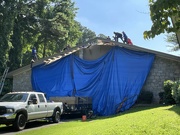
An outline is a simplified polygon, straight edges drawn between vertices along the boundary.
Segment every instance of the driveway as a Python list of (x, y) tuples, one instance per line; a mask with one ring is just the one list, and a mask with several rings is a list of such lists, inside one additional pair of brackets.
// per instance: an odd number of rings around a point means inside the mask
[(21, 131), (14, 131), (13, 127), (12, 126), (6, 127), (1, 127), (0, 130), (0, 134), (7, 135), (14, 135), (21, 132), (25, 132), (31, 130), (42, 128), (49, 126), (51, 126), (64, 123), (65, 122), (67, 122), (73, 120), (78, 120), (82, 118), (78, 115), (75, 115), (72, 117), (73, 116), (69, 117), (70, 116), (66, 117), (66, 116), (61, 117), (61, 121), (59, 123), (55, 123), (44, 121), (36, 121), (27, 123), (25, 129)]
[(0, 134), (7, 135), (14, 135), (21, 132), (26, 132), (27, 131), (36, 129), (45, 127), (50, 126), (56, 125), (57, 124), (61, 124), (65, 122), (66, 121), (62, 121), (58, 123), (52, 123), (44, 121), (34, 121), (36, 122), (31, 122), (26, 124), (26, 128), (24, 130), (20, 131), (15, 131), (12, 126), (6, 127), (4, 127), (0, 128)]

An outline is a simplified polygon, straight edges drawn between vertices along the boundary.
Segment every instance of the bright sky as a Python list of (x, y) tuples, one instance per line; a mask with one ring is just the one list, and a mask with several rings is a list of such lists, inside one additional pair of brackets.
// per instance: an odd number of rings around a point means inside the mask
[(170, 43), (165, 42), (165, 35), (161, 34), (161, 35), (154, 38), (155, 39), (145, 40), (143, 37), (143, 32), (146, 30), (150, 30), (152, 23), (150, 19), (149, 11), (148, 0), (72, 0), (76, 3), (75, 7), (79, 8), (76, 19), (79, 22), (84, 26), (88, 28), (96, 33), (96, 35), (103, 34), (112, 38), (113, 34), (114, 31), (119, 32), (120, 32), (124, 31), (131, 40), (132, 40), (133, 44), (141, 47), (166, 53), (174, 55), (180, 56), (180, 51), (178, 52), (170, 52), (167, 46)]

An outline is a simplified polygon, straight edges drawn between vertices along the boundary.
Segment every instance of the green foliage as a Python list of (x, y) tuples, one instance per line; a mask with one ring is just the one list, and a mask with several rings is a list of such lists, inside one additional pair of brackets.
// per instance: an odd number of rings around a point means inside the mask
[(68, 45), (72, 46), (76, 46), (79, 41), (83, 41), (88, 39), (94, 37), (95, 33), (91, 31), (84, 31), (80, 25), (75, 19), (77, 8), (74, 7), (75, 3), (70, 0), (1, 0), (0, 3), (0, 64), (0, 77), (4, 71), (5, 67), (10, 67), (10, 71), (14, 70), (20, 67), (30, 64), (32, 58), (31, 49), (35, 46), (37, 50), (37, 54), (39, 58), (47, 57), (59, 52), (63, 48)]
[(170, 46), (170, 51), (176, 51), (180, 50), (180, 49), (177, 39), (176, 34), (169, 34), (165, 36), (167, 37), (166, 38), (165, 41), (173, 45), (168, 45), (169, 48)]
[(77, 8), (74, 7), (74, 3), (70, 0), (25, 0), (27, 1), (21, 0), (2, 0), (0, 3), (0, 64), (0, 74), (4, 71), (5, 67), (10, 66), (10, 71), (26, 65), (30, 64), (31, 58), (31, 49), (34, 45), (37, 50), (39, 58), (46, 57), (54, 54), (58, 52), (68, 44), (75, 46), (79, 40), (82, 34), (78, 23), (74, 20), (76, 15)]
[(178, 105), (179, 103), (180, 105), (180, 80), (176, 81), (175, 81), (172, 86), (172, 96)]
[(2, 93), (1, 92), (0, 96), (2, 96), (9, 92), (12, 92), (12, 86), (13, 82), (12, 84), (12, 79), (6, 79), (6, 81), (5, 81)]
[(159, 102), (160, 104), (164, 104), (165, 102), (165, 98), (164, 93), (166, 92), (159, 92), (159, 94), (158, 94), (160, 99)]
[[(14, 21), (13, 22), (14, 18), (14, 17), (16, 13), (15, 7), (17, 6), (15, 0), (9, 0), (5, 2), (5, 0), (1, 0), (0, 3), (0, 49), (1, 47), (0, 52), (0, 70), (1, 74), (3, 72), (5, 67), (7, 67), (7, 62), (10, 60), (8, 59), (9, 55), (8, 52), (12, 46), (10, 39), (10, 35), (12, 34), (13, 25)], [(11, 11), (12, 9), (13, 11), (13, 12)]]
[(141, 104), (151, 104), (152, 102), (153, 97), (153, 93), (150, 91), (141, 91), (141, 92), (138, 98), (136, 103)]
[(103, 34), (100, 34), (97, 36), (105, 39), (107, 39), (108, 36), (107, 36)]
[[(149, 0), (150, 14), (152, 22), (153, 23), (151, 29), (149, 31), (145, 31), (144, 34), (144, 38), (146, 39), (150, 38), (154, 38), (155, 36), (165, 32), (169, 33), (172, 32), (178, 32), (180, 29), (180, 1), (178, 0)], [(172, 24), (171, 20), (173, 16), (174, 17), (176, 18), (176, 22), (175, 22)]]
[(78, 44), (81, 44), (88, 41), (89, 40), (95, 38), (96, 36), (95, 32), (92, 31), (86, 27), (83, 26), (79, 23), (78, 23), (81, 33), (82, 34), (80, 38), (79, 39)]
[(164, 103), (167, 104), (175, 104), (175, 100), (173, 98), (171, 93), (172, 87), (174, 82), (170, 80), (166, 80), (168, 81), (164, 81)]

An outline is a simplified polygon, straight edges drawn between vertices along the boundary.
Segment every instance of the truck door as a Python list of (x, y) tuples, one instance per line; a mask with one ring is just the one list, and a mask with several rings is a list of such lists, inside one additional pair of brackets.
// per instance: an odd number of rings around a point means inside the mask
[(47, 103), (45, 99), (43, 94), (37, 94), (39, 99), (39, 104), (38, 108), (40, 112), (39, 117), (39, 118), (44, 117), (48, 116), (47, 115)]
[(29, 98), (27, 108), (28, 114), (28, 118), (29, 120), (38, 118), (38, 110), (39, 112), (38, 102), (37, 104), (33, 104), (33, 99), (37, 99), (37, 96), (35, 94), (31, 94)]

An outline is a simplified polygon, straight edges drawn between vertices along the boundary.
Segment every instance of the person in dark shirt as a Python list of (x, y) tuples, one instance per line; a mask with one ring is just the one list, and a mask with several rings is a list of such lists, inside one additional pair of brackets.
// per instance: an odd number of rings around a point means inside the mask
[(114, 38), (117, 43), (119, 38), (123, 41), (122, 34), (118, 32), (114, 32), (115, 35)]
[(125, 34), (124, 30), (122, 33), (123, 37), (123, 42), (130, 45), (134, 45), (133, 44), (130, 38), (127, 38), (129, 37)]
[(110, 40), (112, 39), (108, 36), (107, 39)]
[(124, 31), (122, 32), (123, 38), (123, 42), (127, 44), (128, 44), (128, 37), (125, 33)]
[(35, 47), (33, 47), (32, 50), (32, 58), (34, 61), (38, 59), (37, 56), (37, 52)]

